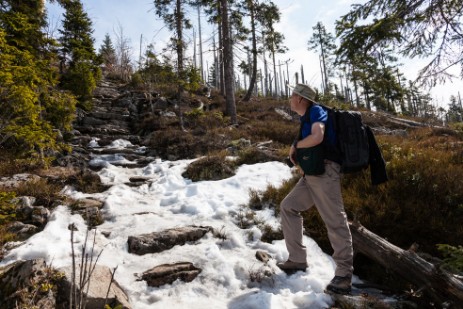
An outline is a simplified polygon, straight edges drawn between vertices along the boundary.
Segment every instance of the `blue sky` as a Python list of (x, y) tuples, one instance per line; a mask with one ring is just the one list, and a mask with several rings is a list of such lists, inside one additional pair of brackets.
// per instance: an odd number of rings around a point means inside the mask
[[(312, 27), (320, 20), (330, 32), (334, 34), (334, 22), (341, 16), (347, 13), (353, 3), (364, 3), (366, 0), (310, 0), (273, 0), (279, 6), (281, 13), (281, 21), (276, 27), (285, 37), (285, 44), (289, 50), (286, 54), (280, 55), (276, 59), (282, 63), (288, 62), (288, 68), (291, 84), (295, 84), (294, 73), (304, 67), (305, 81), (320, 89), (321, 77), (317, 53), (307, 50), (307, 42), (312, 35)], [(170, 35), (163, 22), (154, 13), (152, 1), (148, 0), (81, 0), (92, 21), (95, 30), (94, 35), (97, 50), (100, 46), (107, 32), (115, 43), (115, 33), (122, 29), (125, 37), (130, 38), (134, 63), (138, 60), (140, 52), (140, 45), (143, 52), (148, 44), (154, 44), (156, 52), (160, 53), (167, 43)], [(459, 80), (452, 83), (437, 87), (430, 92), (439, 105), (446, 107), (450, 94), (457, 94), (458, 90), (463, 90), (463, 82)], [(211, 34), (213, 29), (207, 25), (206, 18), (202, 13), (204, 69), (211, 65)], [(401, 70), (410, 79), (414, 79), (418, 71), (424, 64), (424, 60), (407, 60)], [(51, 23), (57, 27), (63, 11), (55, 4), (46, 4)], [(198, 38), (198, 17), (196, 9), (190, 9), (189, 15)], [(193, 40), (193, 29), (185, 33), (188, 40)], [(194, 49), (190, 47), (186, 54), (192, 57)], [(237, 56), (236, 62), (245, 59), (245, 55)], [(286, 66), (282, 65), (283, 70)]]

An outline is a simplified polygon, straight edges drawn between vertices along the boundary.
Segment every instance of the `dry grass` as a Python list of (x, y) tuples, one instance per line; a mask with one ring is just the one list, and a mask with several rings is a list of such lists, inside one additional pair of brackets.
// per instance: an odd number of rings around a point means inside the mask
[(436, 243), (460, 244), (463, 236), (463, 230), (459, 224), (463, 219), (463, 181), (461, 177), (463, 173), (463, 144), (461, 138), (446, 131), (429, 129), (420, 129), (410, 133), (407, 139), (391, 136), (382, 136), (378, 137), (387, 165), (388, 175), (390, 179), (388, 183), (375, 187), (370, 186), (368, 172), (358, 176), (348, 175), (343, 180), (343, 194), (346, 208), (351, 216), (356, 216), (363, 225), (382, 236), (387, 238), (397, 245), (407, 248), (414, 242), (419, 243), (422, 250), (437, 255)]
[(236, 166), (234, 162), (226, 159), (226, 152), (222, 152), (215, 155), (209, 155), (199, 159), (188, 165), (187, 170), (181, 175), (184, 177), (193, 180), (191, 181), (214, 180), (218, 180), (226, 178), (233, 176)]
[[(439, 255), (435, 244), (442, 243), (458, 246), (463, 238), (463, 229), (461, 225), (463, 218), (463, 140), (460, 134), (448, 129), (418, 129), (409, 132), (408, 138), (393, 136), (376, 136), (387, 163), (387, 170), (390, 180), (385, 184), (372, 187), (368, 170), (358, 174), (344, 175), (342, 183), (345, 207), (349, 217), (357, 219), (365, 226), (393, 243), (406, 249), (414, 242), (419, 242), (421, 251)], [(251, 192), (250, 208), (273, 207), (277, 215), (279, 211), (279, 204), (293, 186), (298, 176), (286, 182), (279, 188), (269, 186), (265, 192)], [(316, 211), (303, 212), (306, 233), (317, 240), (323, 249), (330, 251), (325, 226)]]

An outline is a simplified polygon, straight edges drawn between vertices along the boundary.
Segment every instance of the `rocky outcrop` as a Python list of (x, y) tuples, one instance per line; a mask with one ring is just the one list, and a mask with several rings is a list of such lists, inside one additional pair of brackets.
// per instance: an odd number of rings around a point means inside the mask
[[(105, 304), (109, 305), (112, 308), (117, 308), (129, 309), (131, 308), (127, 294), (113, 278), (111, 270), (105, 266), (96, 265), (92, 273), (87, 292), (87, 286), (84, 286), (83, 290), (87, 309), (98, 309), (105, 308)], [(59, 296), (57, 300), (57, 309), (68, 309), (70, 301), (69, 297), (71, 290), (72, 267), (69, 267), (59, 269), (64, 275), (59, 286), (58, 292)], [(78, 296), (80, 293), (79, 289), (77, 289)], [(80, 277), (77, 273), (76, 278)]]
[(95, 199), (89, 198), (85, 198), (78, 200), (70, 206), (73, 212), (73, 213), (77, 213), (81, 215), (87, 222), (89, 226), (93, 227), (103, 223), (103, 217), (101, 211), (100, 211), (104, 204), (103, 202)]
[[(56, 308), (56, 287), (58, 275), (56, 271), (54, 271), (47, 266), (44, 260), (38, 259), (39, 260), (18, 261), (0, 269), (0, 308), (35, 308), (52, 309)], [(33, 297), (29, 296), (36, 295)]]
[[(47, 265), (43, 259), (18, 261), (0, 269), (0, 308), (30, 308), (53, 309), (69, 309), (72, 272), (70, 267), (57, 270)], [(117, 306), (124, 309), (130, 309), (128, 296), (113, 278), (111, 270), (107, 267), (97, 265), (92, 274), (87, 293), (87, 285), (83, 289), (85, 293), (84, 297), (87, 309), (101, 309), (107, 304), (114, 308)], [(81, 294), (77, 289), (77, 295)]]
[(170, 284), (177, 280), (180, 280), (186, 282), (191, 282), (200, 274), (202, 270), (196, 267), (192, 263), (186, 262), (179, 262), (181, 263), (169, 264), (165, 264), (157, 266), (149, 270), (144, 272), (139, 280), (143, 280), (147, 282), (148, 286), (154, 287), (158, 287), (166, 284)]
[(207, 232), (212, 231), (212, 227), (194, 226), (186, 226), (188, 227), (175, 228), (153, 233), (136, 236), (129, 236), (128, 241), (128, 252), (140, 255), (151, 253), (157, 253), (171, 248), (177, 245), (183, 245), (187, 242), (198, 240), (204, 236)]

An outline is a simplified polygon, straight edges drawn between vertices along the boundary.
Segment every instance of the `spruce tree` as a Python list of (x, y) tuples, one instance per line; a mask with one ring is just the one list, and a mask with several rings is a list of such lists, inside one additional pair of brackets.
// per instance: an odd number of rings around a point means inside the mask
[(188, 29), (192, 27), (190, 21), (185, 16), (185, 1), (177, 0), (154, 0), (155, 11), (157, 16), (161, 17), (170, 31), (174, 31), (175, 35), (171, 39), (172, 48), (177, 52), (177, 59), (178, 89), (178, 98), (180, 98), (184, 88), (183, 84), (186, 78), (184, 67), (184, 55), (185, 45), (183, 32), (184, 28)]
[(55, 59), (51, 47), (52, 42), (47, 40), (41, 28), (45, 23), (45, 16), (43, 8), (37, 1), (3, 1), (0, 10), (0, 111), (0, 146), (8, 150), (16, 152), (19, 156), (32, 161), (39, 158), (43, 164), (46, 157), (53, 155), (55, 151), (60, 150), (63, 145), (57, 142), (57, 130), (64, 131), (69, 130), (74, 116), (75, 108), (75, 99), (69, 94), (57, 90)]
[(287, 51), (287, 47), (283, 45), (284, 39), (284, 35), (275, 29), (275, 23), (279, 22), (281, 13), (278, 8), (272, 1), (268, 3), (262, 3), (259, 9), (259, 14), (256, 16), (259, 20), (263, 27), (262, 36), (263, 34), (263, 44), (265, 49), (269, 51), (272, 58), (274, 73), (274, 86), (275, 84), (274, 96), (278, 96), (278, 85), (276, 73), (277, 72), (276, 65), (275, 54), (280, 53), (284, 53)]
[(461, 27), (463, 20), (463, 6), (462, 1), (371, 0), (370, 0), (361, 5), (353, 5), (349, 13), (341, 17), (337, 24), (337, 34), (350, 42), (356, 52), (361, 54), (369, 52), (381, 46), (389, 46), (402, 55), (413, 58), (417, 57), (430, 59), (428, 64), (419, 73), (421, 80), (431, 85), (444, 81), (451, 76), (448, 72), (449, 67), (460, 66), (461, 77), (463, 77), (463, 53), (461, 47), (463, 43), (463, 38)]
[(63, 75), (61, 79), (61, 84), (63, 88), (71, 91), (77, 97), (79, 104), (77, 106), (89, 111), (92, 107), (92, 94), (97, 82), (101, 77), (101, 71), (99, 67), (100, 61), (94, 49), (94, 40), (92, 37), (93, 30), (91, 21), (84, 9), (80, 0), (62, 0), (62, 5), (65, 10), (63, 24), (63, 28), (59, 30), (61, 35), (59, 39), (61, 44), (60, 53), (60, 69)]
[(116, 52), (109, 34), (106, 34), (102, 44), (99, 51), (99, 56), (100, 58), (103, 63), (106, 73), (110, 73), (109, 74), (113, 73), (117, 64), (117, 59)]
[(333, 62), (332, 58), (335, 52), (336, 46), (334, 42), (334, 38), (331, 33), (327, 32), (325, 27), (320, 21), (312, 28), (314, 32), (308, 43), (308, 50), (319, 50), (321, 57), (323, 72), (324, 92), (326, 95), (329, 91), (330, 84), (329, 82), (329, 78), (334, 76), (332, 68), (333, 66)]

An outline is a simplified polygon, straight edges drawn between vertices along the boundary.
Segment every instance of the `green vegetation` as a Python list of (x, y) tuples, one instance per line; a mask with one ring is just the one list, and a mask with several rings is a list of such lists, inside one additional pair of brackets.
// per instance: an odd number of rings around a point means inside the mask
[(181, 175), (192, 180), (192, 181), (207, 180), (218, 180), (230, 177), (230, 176), (234, 175), (235, 164), (232, 161), (225, 159), (226, 153), (222, 153), (215, 156), (208, 156), (201, 158), (189, 165), (187, 170)]
[[(97, 56), (94, 47), (92, 23), (80, 0), (57, 0), (65, 12), (59, 39), (55, 40), (45, 33), (46, 19), (42, 1), (30, 0), (22, 1), (4, 0), (0, 9), (0, 176), (10, 176), (16, 173), (37, 171), (51, 166), (55, 157), (73, 151), (60, 137), (71, 131), (77, 107), (89, 112), (93, 108), (92, 94), (101, 77), (100, 64), (107, 78), (126, 80), (132, 77), (126, 88), (141, 92), (153, 100), (158, 95), (165, 98), (168, 112), (176, 111), (172, 118), (156, 112), (147, 113), (133, 128), (160, 157), (171, 160), (200, 158), (191, 163), (183, 175), (193, 181), (217, 180), (233, 176), (239, 165), (284, 159), (297, 130), (297, 121), (285, 119), (275, 110), (284, 111), (294, 118), (285, 101), (269, 98), (249, 98), (253, 85), (249, 87), (244, 100), (231, 107), (230, 98), (213, 89), (210, 97), (202, 97), (204, 84), (197, 69), (184, 61), (185, 40), (181, 32), (190, 26), (183, 7), (176, 8), (174, 1), (154, 1), (155, 11), (174, 33), (170, 47), (177, 52), (177, 60), (155, 54), (153, 45), (148, 47), (136, 72), (132, 70), (122, 32), (115, 48), (107, 34)], [(461, 275), (463, 271), (463, 249), (461, 245), (463, 213), (463, 110), (460, 96), (451, 95), (448, 110), (435, 108), (430, 96), (406, 79), (400, 71), (397, 55), (391, 47), (404, 40), (400, 50), (404, 55), (423, 56), (448, 55), (451, 63), (459, 64), (456, 54), (447, 52), (455, 46), (461, 46), (461, 35), (457, 36), (462, 12), (456, 2), (429, 4), (421, 1), (413, 10), (403, 10), (413, 1), (369, 0), (364, 6), (352, 6), (352, 11), (339, 20), (336, 29), (340, 45), (336, 47), (332, 36), (320, 22), (316, 24), (308, 48), (320, 50), (324, 75), (323, 90), (317, 98), (326, 105), (363, 110), (365, 122), (376, 128), (401, 129), (402, 135), (376, 135), (387, 164), (389, 182), (376, 187), (371, 186), (368, 171), (354, 175), (345, 175), (342, 184), (347, 216), (404, 249), (417, 242), (420, 250), (443, 258), (442, 267)], [(64, 184), (71, 184), (82, 192), (95, 193), (106, 189), (96, 174), (83, 171), (52, 181), (43, 179), (22, 184), (16, 188), (0, 188), (0, 245), (15, 239), (15, 235), (7, 232), (7, 225), (18, 219), (13, 199), (18, 196), (35, 196), (37, 204), (50, 208), (64, 198), (59, 193)], [(270, 53), (273, 71), (277, 72), (275, 54), (285, 52), (283, 36), (273, 29), (281, 13), (272, 2), (255, 7), (251, 1), (241, 2), (240, 9), (256, 18), (251, 28), (253, 65), (241, 66), (255, 82), (257, 78), (255, 60), (262, 46)], [(237, 225), (245, 229), (255, 225), (262, 230), (262, 241), (282, 239), (282, 232), (258, 219), (257, 210), (272, 208), (278, 217), (280, 203), (301, 176), (296, 173), (279, 187), (270, 186), (262, 192), (251, 191), (249, 205), (244, 205), (235, 218)], [(326, 252), (331, 250), (323, 223), (316, 210), (303, 213), (306, 233), (317, 241)], [(372, 108), (389, 112), (414, 121), (448, 123), (448, 128), (414, 129), (386, 122), (387, 115), (370, 112)], [(434, 82), (445, 73), (446, 62), (437, 56), (422, 73), (423, 80)], [(199, 1), (214, 23), (221, 21), (216, 1)], [(210, 67), (212, 84), (219, 85), (218, 66), (226, 59), (215, 59)], [(428, 29), (440, 33), (440, 27), (450, 26), (444, 35), (423, 37), (421, 31)], [(37, 291), (45, 293), (54, 286), (44, 282)], [(345, 81), (345, 89), (338, 89), (334, 75)], [(265, 33), (265, 41), (254, 36), (260, 32)], [(263, 150), (256, 145), (264, 142), (269, 146)], [(244, 28), (240, 35), (250, 35)], [(410, 36), (409, 29), (419, 29)], [(236, 18), (234, 27), (241, 26)], [(273, 79), (275, 92), (277, 79)]]
[[(406, 249), (415, 242), (420, 245), (420, 251), (439, 255), (435, 244), (444, 243), (454, 246), (460, 245), (463, 234), (460, 224), (463, 219), (463, 182), (460, 177), (463, 173), (463, 136), (454, 131), (438, 129), (418, 129), (410, 132), (408, 138), (393, 136), (378, 135), (377, 138), (387, 163), (387, 171), (390, 179), (387, 183), (375, 187), (371, 185), (369, 171), (356, 174), (344, 175), (342, 183), (344, 203), (350, 219), (357, 219), (362, 225), (395, 244)], [(266, 207), (274, 208), (277, 214), (281, 201), (291, 189), (298, 176), (282, 184), (280, 188), (269, 187), (263, 192), (251, 192), (250, 204), (253, 208)], [(306, 233), (317, 240), (325, 251), (331, 251), (323, 222), (317, 212), (313, 210), (303, 213)], [(452, 254), (457, 254), (462, 251), (455, 250)]]
[(61, 35), (59, 39), (61, 46), (59, 51), (60, 57), (60, 71), (62, 75), (60, 83), (63, 88), (72, 92), (78, 98), (78, 107), (90, 112), (92, 106), (92, 94), (97, 82), (101, 77), (101, 72), (99, 66), (102, 60), (97, 55), (94, 49), (94, 40), (91, 35), (93, 31), (91, 21), (84, 9), (80, 0), (72, 1), (61, 1), (65, 11), (63, 23), (63, 27), (59, 31)]
[(3, 225), (14, 220), (16, 217), (16, 205), (15, 205), (10, 201), (17, 196), (15, 192), (0, 192), (0, 225)]
[(453, 246), (442, 244), (437, 245), (439, 251), (441, 252), (444, 257), (444, 262), (443, 266), (451, 271), (460, 275), (463, 275), (463, 246), (459, 245), (460, 246)]

